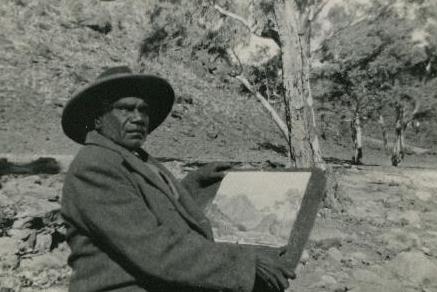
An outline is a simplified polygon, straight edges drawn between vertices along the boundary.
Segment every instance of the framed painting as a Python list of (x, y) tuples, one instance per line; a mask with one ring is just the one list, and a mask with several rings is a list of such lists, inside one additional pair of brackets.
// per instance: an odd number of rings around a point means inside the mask
[(215, 240), (219, 242), (229, 242), (253, 246), (257, 248), (267, 247), (273, 249), (286, 247), (286, 254), (295, 269), (297, 265), (314, 223), (320, 203), (323, 197), (326, 183), (326, 179), (323, 171), (316, 169), (300, 169), (285, 171), (236, 171), (228, 172), (221, 183), (215, 197), (205, 210), (207, 216), (211, 222)]

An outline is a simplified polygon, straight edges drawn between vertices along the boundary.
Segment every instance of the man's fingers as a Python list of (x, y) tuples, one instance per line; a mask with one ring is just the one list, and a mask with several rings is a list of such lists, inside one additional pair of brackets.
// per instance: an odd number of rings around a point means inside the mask
[(232, 164), (225, 162), (217, 162), (219, 163), (215, 163), (214, 168), (216, 171), (221, 172), (229, 169), (232, 168)]
[(281, 285), (277, 280), (275, 276), (271, 271), (263, 268), (265, 267), (259, 267), (261, 268), (257, 269), (257, 274), (266, 284), (269, 288), (273, 288), (276, 291), (281, 291)]
[(284, 270), (283, 273), (288, 279), (292, 279), (292, 280), (296, 279), (296, 275), (295, 272), (286, 270)]

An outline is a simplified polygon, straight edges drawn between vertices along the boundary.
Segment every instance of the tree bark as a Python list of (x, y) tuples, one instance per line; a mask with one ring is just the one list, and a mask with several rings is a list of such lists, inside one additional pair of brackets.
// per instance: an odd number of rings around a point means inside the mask
[(385, 153), (388, 155), (390, 154), (390, 151), (388, 142), (388, 138), (387, 129), (384, 118), (380, 113), (378, 123), (380, 124), (382, 133), (383, 145)]
[(352, 136), (354, 147), (354, 155), (352, 159), (352, 162), (357, 165), (362, 164), (361, 160), (363, 155), (362, 150), (362, 135), (361, 118), (359, 113), (355, 113), (355, 115), (351, 123)]
[(318, 137), (316, 131), (313, 104), (309, 83), (310, 58), (309, 54), (310, 50), (310, 29), (311, 22), (309, 21), (308, 12), (301, 11), (294, 0), (276, 0), (274, 6), (274, 10), (277, 23), (281, 47), (283, 82), (285, 91), (284, 96), (284, 101), (286, 109), (286, 116), (289, 135), (290, 157), (294, 158), (294, 166), (298, 168), (315, 167), (313, 166), (325, 167), (321, 154)]
[(404, 106), (399, 104), (396, 108), (396, 112), (395, 137), (395, 141), (393, 149), (393, 152), (391, 160), (393, 166), (398, 166), (401, 161), (403, 160), (404, 156), (404, 134), (406, 126), (404, 119), (405, 119), (405, 113)]

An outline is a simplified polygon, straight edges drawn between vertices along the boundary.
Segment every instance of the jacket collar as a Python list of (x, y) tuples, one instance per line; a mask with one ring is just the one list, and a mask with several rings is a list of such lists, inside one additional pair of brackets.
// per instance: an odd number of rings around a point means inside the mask
[(168, 197), (173, 197), (167, 185), (158, 177), (156, 173), (149, 168), (146, 163), (145, 163), (132, 152), (125, 148), (115, 143), (109, 139), (100, 134), (95, 130), (89, 132), (86, 137), (85, 144), (89, 144), (96, 145), (109, 149), (121, 155), (125, 162), (134, 170), (139, 173), (153, 185), (165, 193)]
[[(103, 136), (94, 130), (89, 132), (86, 137), (85, 144), (97, 145), (111, 150), (121, 155), (124, 161), (135, 171), (151, 184), (162, 191), (170, 200), (183, 218), (199, 229), (205, 234), (205, 229), (199, 226), (202, 222), (197, 222), (175, 198), (170, 189), (156, 173), (145, 163), (138, 157), (136, 155), (125, 148), (115, 143), (109, 139)], [(147, 162), (152, 163), (168, 176), (171, 177), (166, 169), (162, 167), (155, 159), (145, 152), (142, 154), (148, 156)], [(173, 183), (177, 186), (177, 181)], [(181, 192), (180, 188), (176, 188)]]

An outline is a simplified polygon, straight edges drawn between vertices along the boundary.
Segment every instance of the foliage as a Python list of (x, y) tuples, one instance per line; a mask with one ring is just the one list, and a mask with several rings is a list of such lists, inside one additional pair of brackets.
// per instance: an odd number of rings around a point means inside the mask
[(401, 17), (391, 9), (384, 9), (376, 18), (359, 22), (349, 28), (345, 28), (323, 43), (320, 53), (323, 65), (317, 73), (316, 78), (324, 85), (326, 90), (318, 96), (326, 106), (322, 110), (335, 112), (336, 116), (340, 115), (347, 119), (357, 111), (363, 116), (375, 120), (381, 112), (387, 114), (393, 123), (394, 117), (393, 108), (400, 103), (404, 103), (413, 109), (418, 101), (422, 106), (416, 118), (429, 117), (429, 111), (435, 102), (430, 89), (435, 73), (427, 68), (433, 68), (437, 67), (431, 64), (435, 59), (435, 47), (430, 41), (425, 44), (419, 42), (413, 38), (419, 26), (420, 18), (408, 19)]

